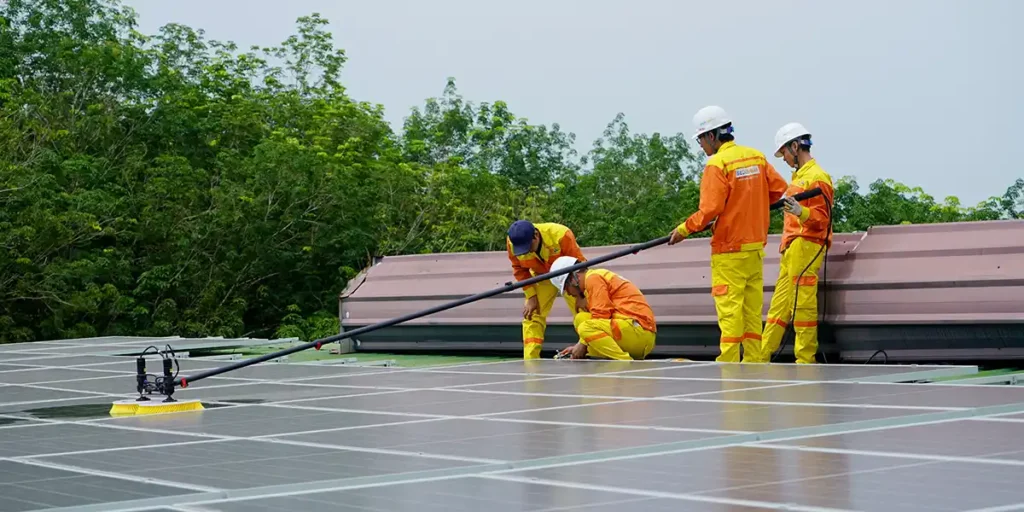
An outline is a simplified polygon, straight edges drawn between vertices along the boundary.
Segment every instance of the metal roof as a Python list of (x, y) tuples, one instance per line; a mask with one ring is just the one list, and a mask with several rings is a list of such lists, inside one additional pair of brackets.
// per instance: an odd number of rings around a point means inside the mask
[[(1024, 220), (876, 227), (865, 233), (837, 234), (826, 264), (825, 289), (819, 296), (827, 308), (825, 320), (835, 324), (1024, 322)], [(367, 325), (500, 286), (513, 279), (506, 252), (480, 252), (386, 257), (363, 273), (354, 290), (350, 289), (339, 299), (342, 326)], [(659, 324), (715, 323), (716, 317), (710, 290), (709, 239), (691, 239), (672, 247), (659, 247), (600, 265), (633, 281), (643, 290), (654, 311)], [(522, 292), (516, 291), (408, 322), (412, 325), (517, 325), (521, 321)], [(765, 313), (779, 272), (778, 235), (769, 236), (764, 269)], [(568, 310), (555, 303), (548, 325), (571, 324)], [(621, 246), (583, 247), (584, 254), (592, 258), (625, 247)]]

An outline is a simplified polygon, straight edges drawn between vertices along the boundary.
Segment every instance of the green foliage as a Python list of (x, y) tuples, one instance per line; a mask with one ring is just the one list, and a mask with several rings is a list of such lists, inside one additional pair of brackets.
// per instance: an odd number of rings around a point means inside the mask
[(914, 224), (966, 221), (993, 220), (1005, 217), (1009, 213), (993, 198), (974, 207), (962, 207), (957, 197), (947, 197), (943, 203), (939, 203), (919, 187), (910, 187), (892, 180), (879, 180), (870, 184), (868, 193), (861, 196), (856, 180), (848, 176), (835, 181), (834, 231), (839, 232), (862, 231), (876, 225)]
[(584, 162), (591, 161), (592, 169), (585, 173), (564, 176), (557, 184), (556, 191), (552, 196), (552, 207), (560, 221), (572, 227), (579, 239), (590, 245), (642, 242), (665, 235), (683, 219), (695, 210), (699, 202), (699, 165), (681, 133), (667, 138), (659, 134), (631, 134), (621, 112), (607, 127)]
[(0, 107), (0, 242), (4, 245), (0, 316), (0, 340), (15, 340), (107, 334), (271, 335), (293, 305), (306, 315), (335, 308), (337, 292), (375, 250), (393, 222), (385, 184), (410, 172), (379, 107), (349, 99), (338, 80), (345, 54), (333, 48), (323, 19), (315, 15), (298, 19), (298, 34), (276, 47), (237, 52), (233, 44), (206, 41), (201, 33), (173, 23), (150, 39), (134, 31), (134, 14), (112, 2), (91, 0), (69, 2), (14, 0), (3, 6), (2, 64)]
[(993, 198), (991, 201), (993, 208), (1003, 211), (1007, 217), (1015, 219), (1024, 218), (1024, 178), (1018, 178), (1007, 190), (1005, 194), (1000, 198)]
[(555, 181), (564, 176), (571, 176), (578, 171), (578, 165), (571, 160), (577, 155), (571, 147), (575, 139), (574, 135), (561, 132), (557, 123), (550, 128), (540, 125), (530, 125), (526, 119), (517, 118), (504, 102), (484, 103), (477, 107), (464, 101), (457, 92), (453, 78), (449, 78), (442, 97), (428, 99), (422, 111), (415, 108), (405, 122), (402, 147), (408, 160), (427, 165), (445, 163), (457, 164), (478, 171), (484, 171), (502, 177), (513, 187), (524, 189), (534, 188), (549, 192)]
[(307, 318), (302, 318), (299, 306), (291, 305), (286, 308), (288, 312), (282, 320), (280, 325), (274, 334), (276, 338), (296, 338), (309, 341), (323, 338), (337, 334), (340, 328), (338, 316), (325, 311), (320, 311)]
[[(346, 54), (333, 46), (326, 20), (315, 14), (298, 18), (296, 33), (277, 46), (239, 50), (234, 44), (207, 40), (202, 31), (171, 23), (150, 37), (135, 30), (135, 13), (112, 0), (8, 0), (0, 5), (0, 342), (113, 334), (321, 337), (338, 332), (336, 293), (374, 256), (414, 253), (503, 250), (506, 226), (518, 217), (571, 225), (583, 245), (638, 242), (664, 235), (697, 207), (701, 161), (683, 135), (632, 133), (620, 113), (584, 156), (574, 152), (574, 135), (518, 117), (502, 100), (475, 105), (462, 99), (451, 79), (441, 93), (410, 113), (399, 135), (383, 120), (383, 108), (348, 97), (340, 78)], [(1018, 180), (1003, 196), (966, 209), (954, 197), (939, 203), (919, 189), (881, 180), (860, 195), (856, 181), (845, 177), (837, 185), (837, 231), (863, 230), (872, 225), (1021, 217), (1024, 213), (1024, 180)], [(773, 230), (781, 229), (781, 216), (773, 216)]]

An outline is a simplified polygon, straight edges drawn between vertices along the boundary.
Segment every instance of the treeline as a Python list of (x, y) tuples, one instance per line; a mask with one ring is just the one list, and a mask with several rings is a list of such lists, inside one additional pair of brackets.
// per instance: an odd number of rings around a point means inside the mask
[[(9, 0), (0, 7), (0, 288), (0, 342), (106, 335), (320, 336), (337, 333), (336, 294), (375, 255), (504, 249), (504, 230), (516, 217), (570, 224), (584, 245), (638, 242), (663, 235), (697, 206), (701, 160), (683, 135), (634, 134), (619, 114), (584, 156), (574, 153), (574, 135), (515, 116), (504, 102), (472, 104), (463, 100), (450, 80), (441, 95), (410, 114), (399, 134), (384, 121), (381, 107), (349, 97), (340, 78), (346, 54), (335, 46), (318, 14), (298, 19), (297, 33), (278, 46), (240, 50), (232, 44), (206, 40), (201, 31), (172, 23), (150, 37), (137, 32), (132, 10), (107, 0)], [(864, 230), (871, 225), (989, 219), (1021, 216), (1023, 180), (1018, 180), (1003, 197), (965, 208), (952, 199), (940, 204), (920, 190), (889, 181), (873, 182), (863, 194), (851, 177), (838, 181), (836, 231)]]

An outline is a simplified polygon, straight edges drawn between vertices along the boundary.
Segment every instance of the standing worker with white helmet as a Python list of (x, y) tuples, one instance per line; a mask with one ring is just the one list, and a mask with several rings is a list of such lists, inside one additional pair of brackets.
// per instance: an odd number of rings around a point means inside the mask
[[(571, 352), (572, 359), (578, 359), (588, 356), (599, 359), (630, 360), (641, 360), (651, 353), (655, 345), (656, 329), (654, 314), (638, 287), (626, 279), (608, 270), (591, 268), (579, 270), (551, 278), (551, 282), (561, 295), (575, 298), (574, 327), (579, 337), (578, 343), (562, 353)], [(577, 257), (561, 256), (551, 265), (551, 272), (562, 270), (578, 263)]]
[[(831, 178), (817, 163), (811, 154), (811, 133), (799, 123), (788, 123), (779, 129), (775, 137), (776, 157), (781, 158), (794, 170), (790, 186), (786, 192), (784, 230), (780, 250), (782, 254), (780, 272), (771, 302), (763, 335), (762, 358), (766, 363), (777, 349), (791, 319), (795, 332), (794, 353), (798, 364), (814, 364), (817, 350), (817, 307), (818, 271), (824, 259), (823, 254), (832, 243), (831, 206), (834, 194)], [(823, 194), (806, 200), (804, 207), (790, 196), (819, 187)]]
[(762, 357), (763, 259), (770, 221), (769, 208), (771, 203), (783, 197), (787, 187), (786, 183), (761, 152), (755, 149), (738, 145), (734, 142), (732, 121), (722, 108), (709, 105), (697, 112), (693, 119), (696, 130), (694, 138), (709, 157), (701, 177), (699, 209), (672, 232), (669, 245), (679, 243), (691, 234), (701, 231), (713, 222), (711, 244), (711, 282), (720, 331), (720, 355), (716, 360), (722, 362), (740, 362), (740, 344), (743, 349), (743, 362), (762, 362)]

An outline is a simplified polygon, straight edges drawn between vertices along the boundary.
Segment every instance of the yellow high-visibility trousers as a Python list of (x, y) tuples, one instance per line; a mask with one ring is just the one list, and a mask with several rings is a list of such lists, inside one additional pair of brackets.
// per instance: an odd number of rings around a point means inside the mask
[(742, 343), (743, 351), (742, 362), (761, 363), (761, 316), (763, 305), (763, 267), (764, 249), (758, 249), (727, 253), (712, 254), (711, 262), (712, 295), (714, 299), (721, 333), (720, 342), (720, 354), (715, 360), (721, 362), (740, 362), (740, 347)]
[[(795, 332), (794, 352), (797, 363), (812, 364), (816, 362), (815, 357), (818, 347), (817, 333), (818, 317), (818, 271), (824, 259), (824, 252), (820, 244), (801, 238), (796, 238), (785, 251), (781, 258), (780, 272), (772, 298), (763, 334), (762, 357), (766, 363), (779, 346), (788, 324), (792, 318)], [(794, 300), (794, 289), (798, 292)], [(793, 317), (795, 302), (795, 319)]]
[[(543, 281), (534, 285), (539, 304), (539, 312), (535, 313), (531, 318), (523, 320), (522, 325), (524, 348), (524, 359), (535, 359), (540, 357), (545, 335), (547, 320), (558, 293), (554, 285), (549, 281)], [(565, 293), (563, 297), (569, 309), (570, 316), (575, 315), (576, 305), (575, 298)]]
[(596, 319), (588, 312), (580, 312), (574, 316), (574, 326), (581, 342), (587, 345), (587, 355), (592, 358), (601, 359), (626, 360), (643, 360), (650, 354), (655, 345), (656, 332), (647, 331), (634, 320), (626, 318)]

